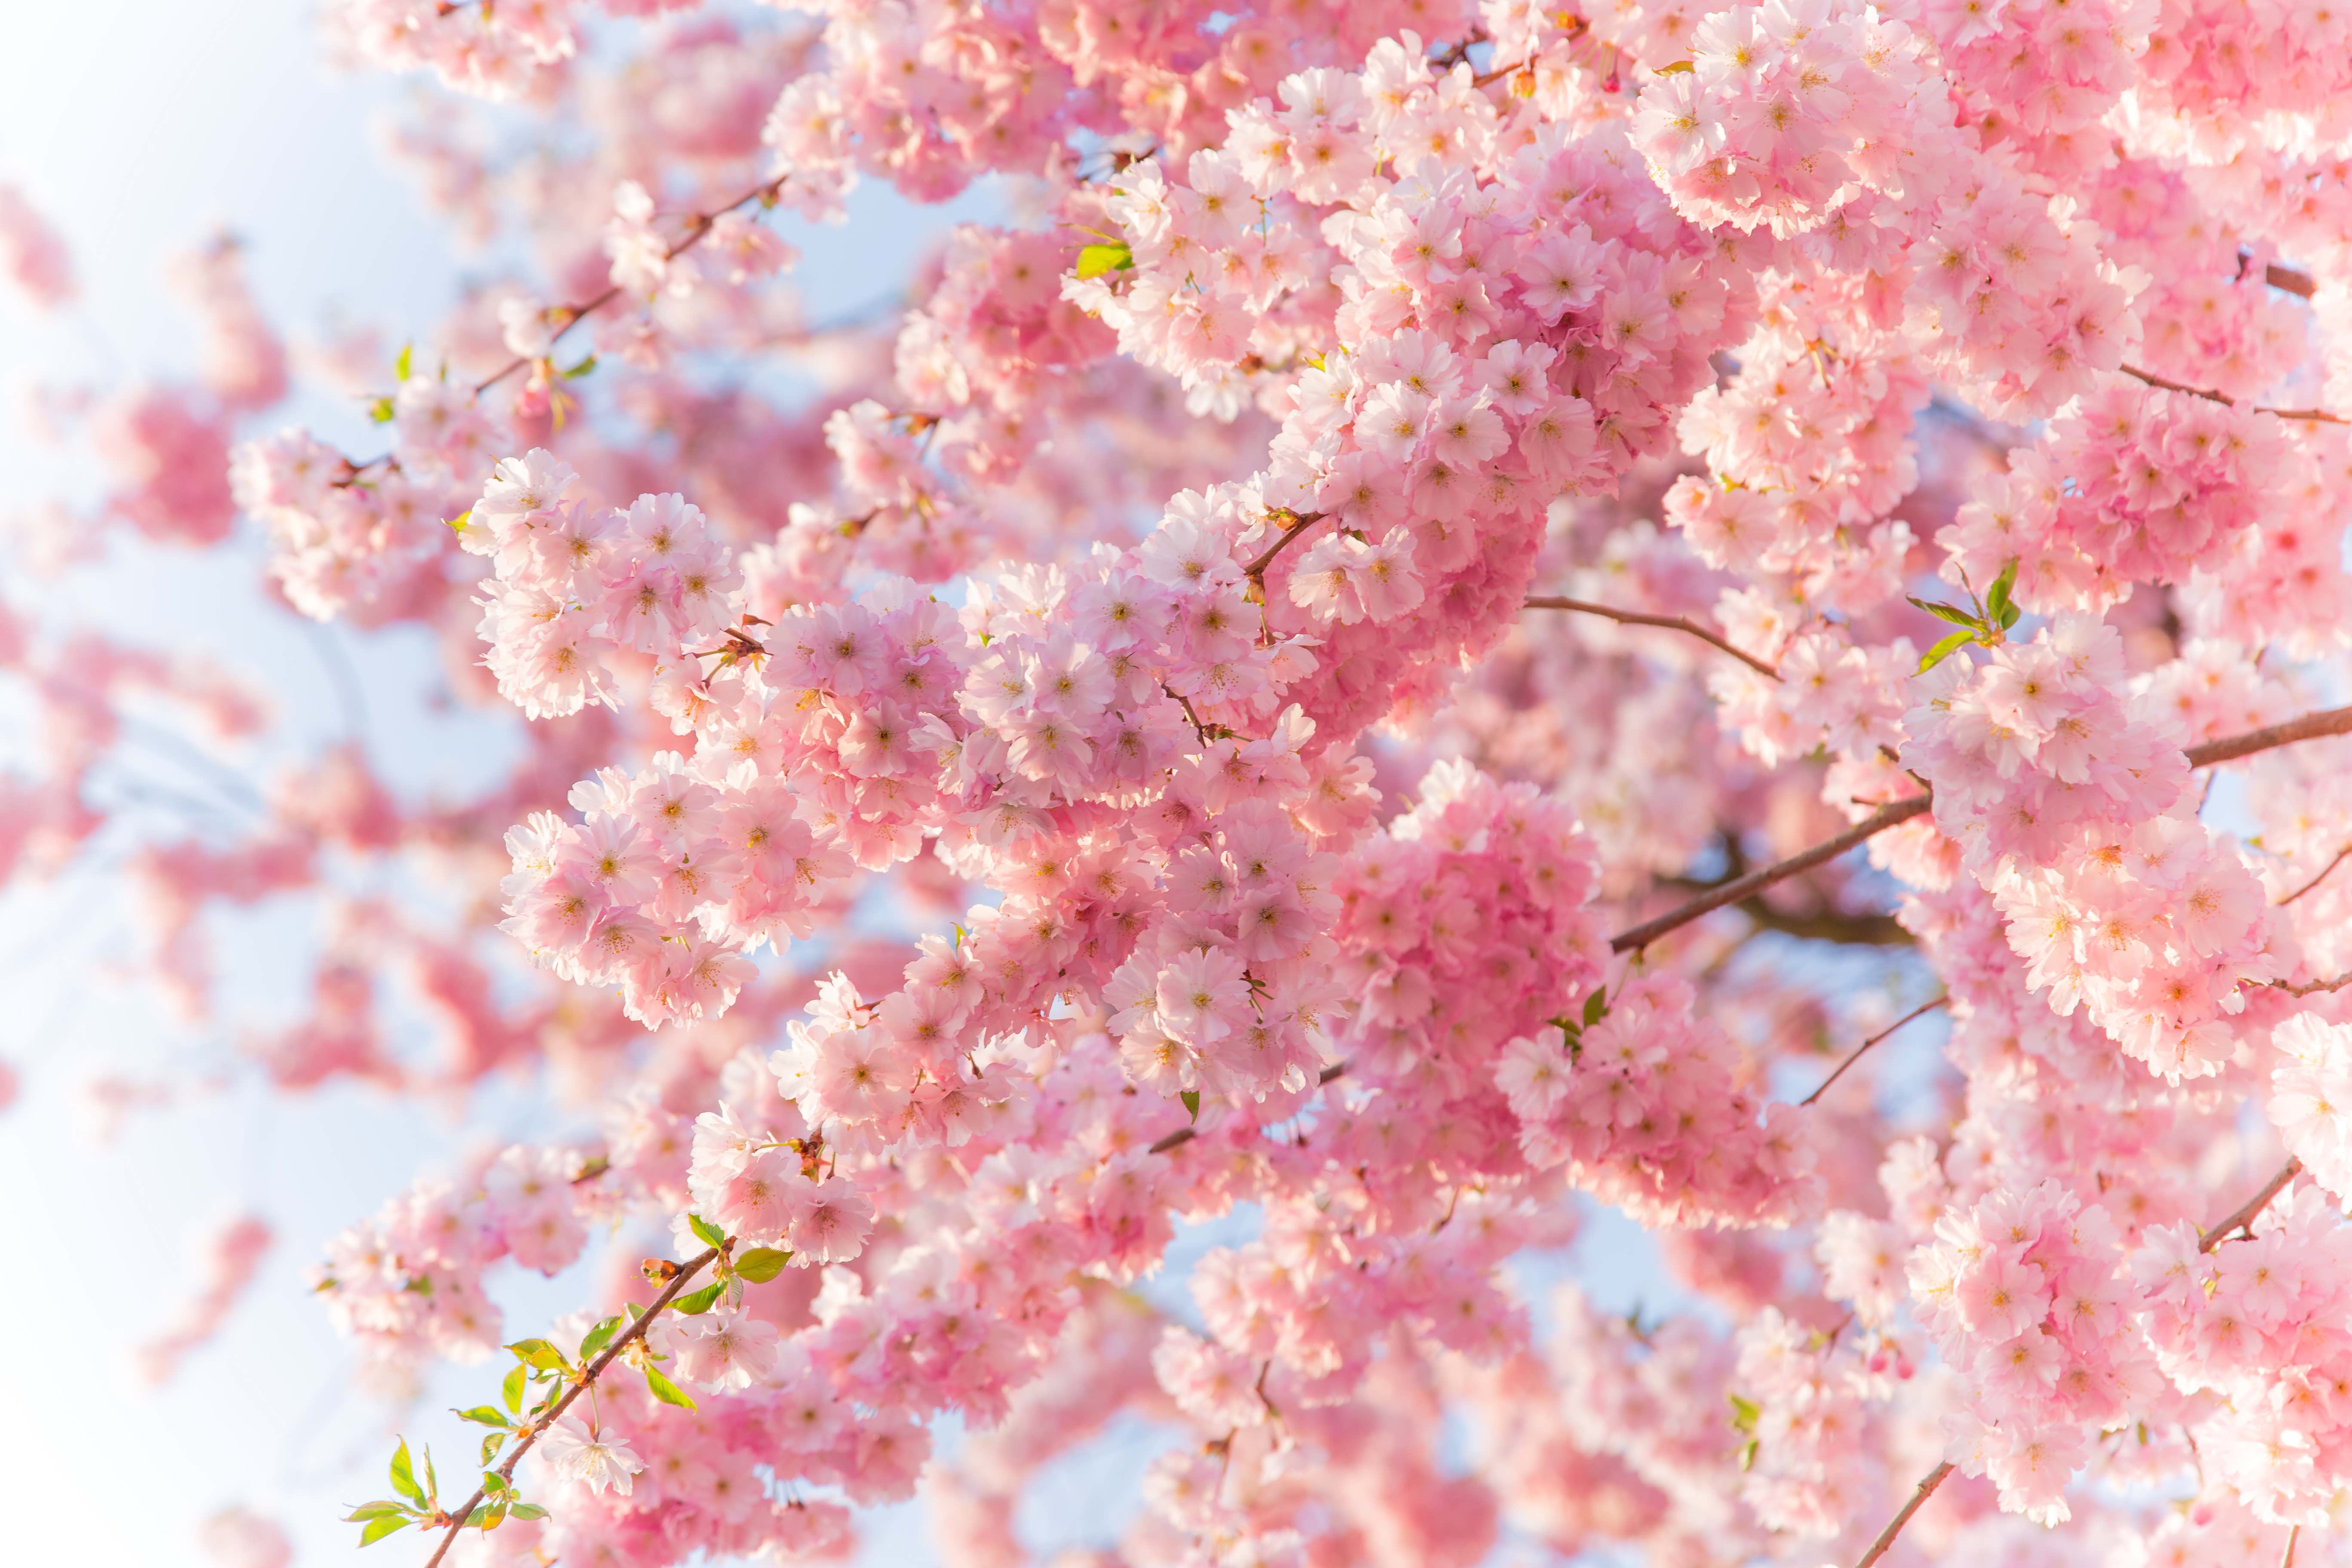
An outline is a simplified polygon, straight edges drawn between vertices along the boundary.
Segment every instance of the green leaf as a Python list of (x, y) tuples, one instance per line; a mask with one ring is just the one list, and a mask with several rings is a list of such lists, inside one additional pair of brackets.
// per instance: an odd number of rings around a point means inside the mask
[(1186, 1108), (1192, 1122), (1197, 1124), (1201, 1098), (1198, 1089), (1187, 1089), (1181, 1091), (1179, 1098)]
[(699, 1315), (709, 1310), (715, 1304), (725, 1287), (724, 1281), (718, 1281), (696, 1291), (676, 1298), (672, 1303), (673, 1309), (687, 1315)]
[(757, 1283), (764, 1283), (773, 1279), (786, 1265), (793, 1255), (790, 1251), (761, 1247), (750, 1250), (735, 1260), (735, 1272), (747, 1280)]
[(511, 1489), (512, 1482), (494, 1470), (486, 1470), (481, 1482), (481, 1489), (487, 1496), (496, 1496)]
[(544, 1340), (533, 1338), (514, 1342), (506, 1346), (525, 1364), (541, 1371), (559, 1373), (566, 1369), (566, 1362), (561, 1352)]
[(391, 1481), (395, 1492), (415, 1503), (423, 1504), (426, 1495), (415, 1481), (409, 1451), (403, 1437), (399, 1442), (389, 1468)]
[(622, 1325), (622, 1319), (616, 1315), (608, 1317), (593, 1326), (581, 1342), (579, 1355), (583, 1363), (597, 1353), (611, 1341)]
[(1582, 1010), (1582, 1026), (1588, 1029), (1607, 1015), (1607, 1001), (1605, 990), (1597, 990), (1587, 998)]
[(510, 1510), (511, 1516), (519, 1520), (538, 1520), (547, 1517), (547, 1510), (539, 1505), (528, 1503), (518, 1503), (513, 1505)]
[(404, 384), (411, 378), (413, 359), (413, 343), (404, 345), (395, 360), (394, 368), (395, 380)]
[(1744, 1433), (1753, 1433), (1760, 1415), (1760, 1405), (1734, 1393), (1727, 1395), (1733, 1410), (1733, 1425), (1736, 1430)]
[(506, 1415), (494, 1406), (483, 1405), (454, 1412), (463, 1420), (502, 1429), (508, 1427), (509, 1424)]
[(2004, 604), (1999, 613), (2000, 623), (2004, 629), (2014, 626), (2021, 613), (2021, 607), (2012, 601)]
[(517, 1415), (521, 1412), (527, 1379), (526, 1367), (520, 1363), (510, 1371), (502, 1383), (501, 1396), (509, 1411)]
[(397, 1516), (383, 1516), (375, 1519), (366, 1525), (361, 1535), (359, 1545), (364, 1548), (406, 1527), (411, 1521), (408, 1518)]
[(1074, 272), (1079, 280), (1090, 279), (1113, 271), (1130, 269), (1134, 265), (1130, 245), (1124, 242), (1108, 244), (1097, 244), (1081, 247)]
[(362, 1522), (378, 1518), (397, 1514), (405, 1515), (409, 1510), (407, 1505), (388, 1500), (380, 1500), (361, 1505), (344, 1517), (344, 1522)]
[(375, 398), (370, 405), (369, 412), (372, 421), (378, 424), (390, 423), (394, 417), (394, 407), (393, 399), (387, 396)]
[(1958, 648), (1975, 640), (1976, 633), (1972, 630), (1953, 633), (1939, 641), (1922, 658), (1917, 673), (1924, 673), (1934, 667)]
[(478, 1463), (481, 1467), (487, 1468), (494, 1456), (506, 1440), (505, 1434), (494, 1433), (485, 1434)]
[(1742, 1448), (1739, 1459), (1739, 1468), (1743, 1473), (1751, 1470), (1760, 1447), (1760, 1440), (1752, 1438)]
[(486, 1531), (494, 1531), (507, 1520), (511, 1505), (509, 1500), (502, 1497), (494, 1504), (487, 1505), (487, 1513), (480, 1522), (479, 1528)]
[(694, 1399), (655, 1367), (647, 1366), (643, 1369), (648, 1389), (656, 1399), (664, 1403), (692, 1410), (698, 1408)]
[(470, 525), (470, 509), (452, 518), (444, 520), (445, 526), (450, 527), (453, 531), (461, 533)]
[(563, 379), (578, 379), (588, 375), (595, 369), (597, 363), (596, 356), (593, 353), (562, 373)]
[(1664, 76), (1691, 73), (1695, 71), (1695, 61), (1687, 59), (1672, 62), (1666, 65), (1655, 68), (1655, 74)]
[(688, 1215), (694, 1235), (711, 1247), (722, 1247), (726, 1238), (719, 1229), (698, 1215)]
[(2011, 557), (1987, 593), (1986, 601), (1988, 615), (1994, 619), (2000, 619), (2011, 605), (2011, 596), (2020, 566), (2019, 558)]
[(1949, 623), (1975, 630), (1982, 625), (1978, 616), (1958, 607), (1928, 601), (1911, 595), (1906, 595), (1907, 601), (1916, 607)]
[(428, 1447), (422, 1451), (426, 1475), (425, 1486), (428, 1500), (437, 1500), (437, 1479), (435, 1475), (433, 1463)]

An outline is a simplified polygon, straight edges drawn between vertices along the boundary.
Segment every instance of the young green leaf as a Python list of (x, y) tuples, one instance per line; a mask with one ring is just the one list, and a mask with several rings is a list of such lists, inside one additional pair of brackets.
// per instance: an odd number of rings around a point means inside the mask
[(344, 1517), (344, 1522), (362, 1522), (378, 1518), (397, 1514), (405, 1514), (410, 1511), (407, 1505), (388, 1500), (380, 1500), (361, 1505)]
[(395, 360), (394, 372), (396, 381), (403, 384), (411, 378), (413, 360), (413, 343), (404, 345)]
[(716, 1303), (726, 1287), (723, 1280), (675, 1299), (672, 1305), (675, 1310), (687, 1315), (699, 1315), (709, 1310)]
[(561, 1352), (543, 1340), (533, 1338), (514, 1342), (507, 1346), (524, 1364), (541, 1371), (560, 1373), (565, 1369), (567, 1363)]
[(1913, 595), (1906, 595), (1907, 601), (1916, 607), (1949, 623), (1976, 630), (1982, 624), (1975, 615), (1956, 606), (1927, 601)]
[(1588, 1028), (1598, 1023), (1607, 1014), (1607, 1000), (1605, 990), (1596, 990), (1587, 998), (1582, 1009), (1582, 1026)]
[(583, 1363), (593, 1357), (609, 1342), (623, 1324), (621, 1318), (616, 1315), (605, 1318), (592, 1328), (581, 1342), (578, 1355)]
[(1975, 640), (1976, 633), (1972, 630), (1953, 633), (1939, 641), (1921, 658), (1918, 672), (1925, 673), (1961, 647)]
[(790, 1251), (770, 1248), (752, 1248), (735, 1259), (734, 1271), (743, 1279), (755, 1283), (764, 1283), (773, 1279), (790, 1260), (792, 1255)]
[(717, 1247), (723, 1246), (725, 1239), (723, 1232), (698, 1215), (689, 1214), (688, 1219), (693, 1234), (709, 1247)]
[(1760, 1415), (1760, 1405), (1734, 1393), (1727, 1395), (1733, 1412), (1732, 1423), (1736, 1430), (1744, 1433), (1754, 1433)]
[(1180, 1100), (1187, 1110), (1189, 1118), (1193, 1124), (1197, 1123), (1201, 1100), (1200, 1092), (1196, 1089), (1186, 1089), (1180, 1092)]
[(1098, 244), (1085, 246), (1079, 250), (1074, 273), (1079, 280), (1090, 279), (1116, 270), (1130, 269), (1134, 265), (1131, 248), (1126, 242), (1111, 244)]
[(433, 1463), (428, 1447), (421, 1451), (425, 1471), (425, 1488), (428, 1503), (437, 1499), (437, 1479), (435, 1474)]
[(2014, 626), (2021, 613), (2021, 608), (2014, 601), (2004, 603), (1998, 614), (2000, 625), (2005, 629)]
[(1663, 76), (1691, 73), (1695, 71), (1695, 61), (1684, 58), (1654, 68), (1656, 75)]
[(562, 373), (564, 379), (579, 379), (591, 374), (596, 368), (597, 357), (592, 353)]
[(511, 1516), (519, 1520), (531, 1521), (545, 1518), (548, 1510), (539, 1505), (528, 1503), (515, 1503), (510, 1510)]
[(463, 1410), (453, 1411), (463, 1420), (502, 1429), (508, 1427), (509, 1424), (506, 1415), (493, 1406), (484, 1405)]
[(494, 1432), (485, 1435), (478, 1461), (478, 1466), (487, 1468), (497, 1452), (506, 1440), (505, 1434)]
[(415, 1480), (409, 1451), (403, 1437), (399, 1442), (389, 1467), (390, 1479), (394, 1490), (401, 1496), (419, 1505), (425, 1501), (425, 1494)]
[(374, 1519), (363, 1528), (359, 1543), (363, 1548), (406, 1527), (412, 1521), (406, 1517), (387, 1515)]
[(656, 1369), (647, 1365), (643, 1371), (648, 1389), (658, 1401), (691, 1410), (698, 1408), (694, 1399)]
[(395, 417), (394, 401), (388, 397), (379, 397), (371, 403), (369, 412), (372, 421), (378, 424), (389, 423)]
[(506, 1375), (501, 1386), (501, 1396), (509, 1411), (516, 1415), (520, 1415), (527, 1381), (526, 1366), (520, 1363)]
[(1985, 601), (1990, 618), (2000, 620), (2011, 605), (2011, 596), (2020, 567), (2020, 558), (2011, 557), (1989, 590)]

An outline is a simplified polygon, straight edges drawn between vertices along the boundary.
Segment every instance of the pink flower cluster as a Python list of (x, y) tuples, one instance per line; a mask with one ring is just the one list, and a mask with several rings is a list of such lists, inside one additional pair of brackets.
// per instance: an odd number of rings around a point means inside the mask
[(1956, 1458), (1968, 1474), (1990, 1474), (2005, 1509), (2049, 1524), (2070, 1516), (2063, 1489), (2084, 1459), (2088, 1432), (2109, 1426), (2147, 1397), (2153, 1369), (2137, 1354), (2128, 1329), (2138, 1302), (2120, 1267), (2124, 1257), (2119, 1232), (2101, 1206), (2084, 1204), (2057, 1182), (2044, 1181), (2021, 1193), (2000, 1192), (1938, 1219), (1933, 1242), (1914, 1252), (1906, 1265), (1913, 1300), (1966, 1394), (1966, 1407), (1950, 1419)]
[(1647, 1223), (1674, 1226), (1784, 1224), (1809, 1206), (1812, 1155), (1800, 1113), (1785, 1104), (1767, 1103), (1741, 1085), (1742, 1068), (1733, 1047), (1712, 1020), (1696, 1016), (1692, 989), (1677, 977), (1636, 977), (1608, 999), (1608, 1012), (1571, 1040), (1560, 1024), (1510, 1040), (1497, 1060), (1494, 1075), (1519, 1121), (1519, 1141), (1531, 1164), (1543, 1169), (1567, 1163), (1575, 1182)]
[(2227, 1239), (2205, 1251), (2190, 1225), (2163, 1227), (2129, 1261), (2158, 1363), (2188, 1403), (2198, 1453), (2259, 1521), (2318, 1528), (2352, 1470), (2352, 1342), (2343, 1281), (2351, 1243), (2336, 1200), (2318, 1187), (2297, 1182), (2270, 1203), (2247, 1239)]
[(2014, 559), (2020, 599), (2038, 608), (2098, 611), (2118, 600), (2134, 583), (2186, 584), (2197, 569), (2226, 562), (2242, 537), (2299, 511), (2318, 478), (2316, 464), (2278, 419), (2179, 393), (2113, 380), (2052, 423), (2042, 444), (2011, 451), (2007, 473), (1992, 479), (1986, 500), (1964, 505), (1944, 546), (1951, 559), (1945, 574), (1988, 585)]

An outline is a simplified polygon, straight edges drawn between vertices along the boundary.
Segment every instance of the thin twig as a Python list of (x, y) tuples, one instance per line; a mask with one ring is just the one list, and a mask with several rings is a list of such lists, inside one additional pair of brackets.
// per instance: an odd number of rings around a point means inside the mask
[(1894, 1023), (1865, 1039), (1850, 1053), (1815, 1089), (1799, 1103), (1802, 1106), (1811, 1106), (1871, 1048), (1916, 1019), (1946, 1004), (1949, 997), (1941, 994), (1922, 1005)]
[[(1612, 938), (1612, 952), (1638, 951), (1663, 935), (1726, 905), (1740, 902), (1780, 881), (1833, 859), (1885, 830), (1927, 812), (1933, 796), (1925, 793), (1884, 805), (1843, 833), (1788, 858), (1720, 885), (1668, 911)], [(2352, 732), (2352, 705), (2308, 714), (2263, 729), (2189, 747), (2184, 755), (2190, 767), (2210, 766), (2298, 742)]]
[[(772, 201), (791, 176), (773, 178), (718, 209), (694, 215), (684, 236), (665, 251), (665, 260), (672, 260), (700, 243), (708, 236), (719, 218), (754, 202)], [(623, 291), (617, 283), (582, 303), (553, 308), (553, 313), (562, 319), (550, 339), (550, 350), (577, 325), (619, 297)], [(392, 454), (383, 454), (361, 462), (344, 458), (347, 472), (333, 483), (337, 489), (348, 487), (368, 469), (380, 466), (398, 467)], [(474, 386), (477, 398), (541, 356), (518, 356), (494, 374)]]
[(2271, 982), (2269, 986), (2282, 991), (2290, 995), (2300, 996), (2337, 990), (2352, 984), (2352, 973), (2347, 973), (2328, 979), (2291, 985), (2284, 982)]
[[(713, 1247), (678, 1267), (678, 1271), (647, 1310), (613, 1340), (598, 1356), (585, 1367), (579, 1380), (522, 1437), (494, 1473), (510, 1482), (515, 1466), (539, 1438), (629, 1345), (642, 1338), (656, 1316), (672, 1302), (696, 1273), (719, 1258), (721, 1249)], [(480, 1488), (455, 1511), (443, 1538), (424, 1567), (437, 1568), (474, 1510), (487, 1499), (487, 1489)]]
[(1738, 659), (1770, 679), (1780, 679), (1776, 667), (1734, 646), (1719, 635), (1685, 617), (1665, 616), (1622, 609), (1562, 596), (1546, 595), (1528, 597), (1523, 607), (1529, 609), (1556, 609), (1596, 616), (1624, 624), (1656, 627), (1685, 632)]
[[(1276, 555), (1313, 524), (1327, 515), (1318, 511), (1293, 515), (1295, 520), (1276, 540), (1244, 569), (1244, 575), (1258, 585), (1263, 595), (1265, 573)], [(1278, 511), (1272, 515), (1284, 515)]]
[(2230, 1237), (2231, 1233), (2242, 1228), (2250, 1235), (2252, 1223), (2268, 1205), (2303, 1169), (2299, 1158), (2292, 1158), (2251, 1198), (2221, 1221), (2201, 1239), (2200, 1246), (2200, 1252), (2210, 1252)]
[(2338, 850), (2324, 868), (2305, 883), (2277, 901), (2279, 907), (2293, 903), (2314, 889), (2323, 881), (2348, 857), (2352, 857), (2352, 843), (2348, 843)]
[(2291, 1527), (2290, 1531), (2278, 1568), (2293, 1568), (2299, 1537), (2300, 1524)]
[[(2165, 378), (2129, 364), (2118, 366), (2122, 373), (2153, 387), (2195, 396), (2228, 406), (2236, 407), (2235, 400), (2217, 389), (2201, 388)], [(2248, 411), (2257, 414), (2268, 414), (2284, 420), (2336, 424), (2352, 424), (2352, 419), (2320, 409), (2291, 409), (2257, 405)]]
[[(1146, 1152), (1153, 1153), (1164, 1153), (1188, 1143), (1198, 1136), (1197, 1126), (1187, 1125), (1156, 1141)], [(1323, 1068), (1318, 1074), (1318, 1084), (1327, 1085), (1347, 1073), (1349, 1063), (1343, 1060)]]
[(1904, 1527), (1951, 1472), (1954, 1467), (1950, 1461), (1940, 1463), (1919, 1482), (1911, 1498), (1888, 1523), (1856, 1563), (1854, 1568), (1870, 1568), (1885, 1556)]
[[(709, 235), (719, 218), (754, 202), (771, 202), (791, 176), (782, 175), (767, 181), (719, 208), (693, 216), (685, 236), (666, 250), (664, 260), (672, 260), (698, 245)], [(551, 348), (580, 322), (622, 295), (620, 285), (614, 284), (588, 301), (576, 305), (559, 307), (556, 312), (564, 318), (550, 339)], [(475, 386), (477, 397), (541, 356), (518, 356), (503, 368)]]

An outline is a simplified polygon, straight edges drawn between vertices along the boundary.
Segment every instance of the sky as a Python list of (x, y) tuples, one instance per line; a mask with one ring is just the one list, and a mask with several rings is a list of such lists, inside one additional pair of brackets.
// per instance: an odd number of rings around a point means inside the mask
[[(197, 1521), (230, 1503), (255, 1507), (289, 1529), (303, 1564), (351, 1560), (355, 1529), (334, 1521), (340, 1506), (378, 1495), (394, 1430), (451, 1432), (443, 1406), (480, 1402), (479, 1374), (451, 1373), (404, 1414), (352, 1387), (350, 1357), (301, 1279), (327, 1238), (478, 1138), (527, 1135), (545, 1114), (520, 1089), (493, 1089), (460, 1114), (344, 1087), (290, 1102), (235, 1074), (234, 1040), (186, 1026), (113, 973), (113, 958), (144, 941), (136, 912), (105, 877), (120, 847), (48, 889), (0, 895), (0, 1058), (24, 1075), (22, 1096), (0, 1119), (0, 1489), (13, 1563), (197, 1563)], [(58, 0), (15, 8), (0, 65), (0, 180), (19, 184), (68, 239), (85, 301), (66, 318), (38, 321), (0, 301), (0, 381), (11, 400), (30, 383), (114, 384), (133, 369), (186, 372), (195, 344), (163, 279), (163, 259), (225, 227), (242, 237), (264, 310), (297, 334), (341, 316), (378, 324), (391, 343), (435, 321), (459, 276), (435, 220), (375, 153), (370, 130), (413, 89), (391, 79), (329, 75), (303, 0)], [(366, 742), (397, 783), (422, 788), (433, 759), (464, 754), (463, 736), (417, 701), (428, 659), (415, 638), (309, 627), (267, 605), (252, 588), (258, 552), (236, 557), (131, 551), (63, 583), (0, 582), (7, 599), (61, 620), (100, 620), (129, 640), (210, 650), (267, 682), (282, 721), (272, 740), (234, 759), (253, 778), (351, 724), (333, 671), (345, 659), (362, 674)], [(224, 1332), (159, 1393), (139, 1390), (127, 1374), (129, 1347), (160, 1329), (188, 1290), (194, 1237), (248, 1210), (264, 1213), (278, 1234), (260, 1278)], [(1132, 1430), (1061, 1464), (1029, 1497), (1021, 1522), (1035, 1546), (1108, 1542), (1155, 1437)], [(908, 257), (950, 214), (918, 213), (877, 195), (865, 200), (852, 230), (795, 235), (809, 317), (843, 315), (875, 297), (875, 255)], [(93, 483), (75, 452), (41, 447), (0, 417), (0, 519), (55, 495), (88, 498)], [(131, 1116), (110, 1142), (93, 1137), (80, 1087), (98, 1071), (141, 1079), (226, 1073), (226, 1088)], [(310, 931), (264, 916), (222, 928), (229, 978), (293, 971)], [(1607, 1266), (1594, 1293), (1613, 1310), (1673, 1295), (1622, 1221), (1595, 1232)], [(586, 1266), (551, 1280), (509, 1280), (499, 1294), (518, 1334), (572, 1309), (585, 1295)], [(902, 1509), (871, 1522), (866, 1561), (908, 1564), (930, 1559), (921, 1522)], [(315, 404), (299, 411), (325, 437), (357, 451), (371, 437), (358, 408)], [(23, 705), (0, 695), (0, 768), (22, 759), (27, 742)], [(365, 1559), (394, 1565), (420, 1555), (404, 1537)], [(259, 1016), (292, 1004), (254, 985), (244, 998)], [(1176, 1300), (1178, 1268), (1153, 1289)]]

